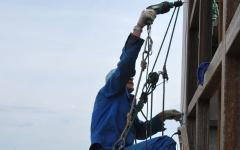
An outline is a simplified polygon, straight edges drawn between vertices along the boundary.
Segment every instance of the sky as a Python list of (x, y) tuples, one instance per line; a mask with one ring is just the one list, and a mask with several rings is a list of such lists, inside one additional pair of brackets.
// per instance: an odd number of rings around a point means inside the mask
[[(116, 66), (123, 46), (127, 37), (135, 25), (142, 10), (148, 6), (154, 4), (161, 2), (154, 0), (150, 1), (126, 0), (117, 1), (103, 0), (98, 1), (68, 0), (43, 0), (39, 1), (33, 0), (0, 0), (0, 119), (0, 148), (4, 150), (84, 150), (89, 148), (90, 142), (90, 131), (91, 115), (95, 97), (98, 91), (104, 84), (107, 72)], [(166, 109), (175, 109), (180, 110), (181, 84), (182, 16), (182, 8), (179, 16), (167, 65), (169, 80), (166, 86)], [(158, 50), (172, 11), (170, 13), (157, 16), (152, 26), (152, 30), (151, 34), (154, 42), (153, 49), (153, 53), (150, 59), (154, 60)], [(154, 100), (153, 113), (154, 115), (160, 112), (162, 107), (162, 87), (158, 86), (154, 93)], [(172, 121), (168, 121), (164, 124), (167, 129), (165, 133), (170, 136), (177, 130), (179, 123)], [(156, 67), (159, 72), (162, 68), (164, 52)], [(136, 64), (137, 73), (135, 78), (135, 82), (138, 77), (140, 66), (140, 56)], [(142, 33), (142, 38), (146, 39), (146, 29)], [(167, 48), (167, 44), (162, 50)]]

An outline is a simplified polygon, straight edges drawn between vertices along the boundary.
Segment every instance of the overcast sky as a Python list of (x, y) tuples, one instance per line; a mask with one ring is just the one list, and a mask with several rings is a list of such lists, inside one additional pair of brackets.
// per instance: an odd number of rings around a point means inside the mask
[[(90, 142), (90, 126), (92, 109), (95, 97), (99, 89), (103, 86), (105, 76), (108, 71), (116, 66), (122, 48), (128, 35), (137, 21), (140, 13), (143, 9), (149, 5), (158, 3), (161, 1), (154, 0), (150, 1), (128, 0), (115, 1), (105, 0), (96, 1), (70, 0), (0, 0), (0, 149), (5, 150), (82, 150), (88, 149)], [(180, 109), (181, 60), (182, 34), (182, 9), (180, 13), (167, 66), (169, 77), (166, 94), (166, 108), (171, 108)], [(154, 59), (160, 44), (172, 11), (170, 13), (158, 16), (155, 21), (152, 27), (152, 36), (154, 43), (152, 60)], [(160, 85), (156, 90), (154, 96), (154, 114), (160, 112), (162, 107), (162, 89)], [(167, 129), (166, 134), (170, 135), (174, 133), (179, 124), (174, 121), (167, 121), (165, 126)], [(163, 58), (162, 56), (157, 66), (157, 71), (162, 70)], [(139, 59), (136, 66), (139, 75)], [(143, 32), (142, 38), (146, 38), (146, 31)]]

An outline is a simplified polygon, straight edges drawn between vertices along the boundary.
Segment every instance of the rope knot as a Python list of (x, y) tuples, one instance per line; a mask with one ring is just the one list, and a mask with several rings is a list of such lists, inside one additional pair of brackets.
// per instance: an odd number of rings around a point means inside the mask
[(148, 99), (148, 93), (144, 92), (142, 92), (140, 99), (143, 103), (146, 103)]
[(144, 60), (142, 60), (141, 63), (141, 70), (144, 71), (145, 70), (147, 66), (147, 62)]
[(168, 80), (169, 78), (167, 72), (166, 66), (164, 64), (163, 69), (163, 71), (160, 71), (159, 74), (161, 74), (163, 79), (164, 79)]

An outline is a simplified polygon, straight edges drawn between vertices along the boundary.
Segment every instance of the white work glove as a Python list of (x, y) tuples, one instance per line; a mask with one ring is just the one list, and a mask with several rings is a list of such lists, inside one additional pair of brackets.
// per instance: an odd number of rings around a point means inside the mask
[(137, 26), (141, 28), (142, 28), (146, 25), (151, 25), (156, 17), (156, 12), (152, 9), (145, 9), (147, 10), (143, 10), (139, 19), (137, 23)]
[(180, 121), (182, 116), (182, 113), (174, 109), (170, 110), (165, 110), (164, 112), (164, 116), (165, 120), (171, 120)]

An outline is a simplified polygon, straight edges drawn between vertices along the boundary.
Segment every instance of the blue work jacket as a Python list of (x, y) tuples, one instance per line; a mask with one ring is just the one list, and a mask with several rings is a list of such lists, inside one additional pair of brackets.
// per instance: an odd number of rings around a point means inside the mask
[[(126, 85), (129, 79), (135, 75), (135, 63), (144, 40), (131, 34), (130, 34), (126, 42), (121, 55), (115, 71), (113, 74), (103, 87), (101, 88), (96, 97), (93, 111), (92, 115), (91, 130), (91, 144), (97, 143), (101, 144), (106, 150), (111, 149), (113, 145), (117, 140), (120, 136), (126, 124), (127, 114), (130, 110), (133, 97), (133, 95), (128, 93), (126, 89)], [(136, 119), (133, 126), (127, 136), (126, 141), (126, 146), (132, 145), (137, 132), (139, 132), (139, 139), (141, 139), (141, 134), (145, 136), (146, 123), (139, 121), (141, 120)], [(155, 133), (163, 128), (159, 116), (154, 118), (152, 124), (156, 126), (152, 132)]]

